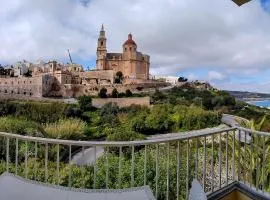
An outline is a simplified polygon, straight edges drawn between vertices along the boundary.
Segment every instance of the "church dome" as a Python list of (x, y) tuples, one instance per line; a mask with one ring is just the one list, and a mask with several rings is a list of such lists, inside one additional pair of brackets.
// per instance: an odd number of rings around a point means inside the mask
[(135, 42), (132, 38), (132, 34), (129, 34), (128, 36), (128, 40), (123, 44), (126, 45), (133, 45), (137, 46)]

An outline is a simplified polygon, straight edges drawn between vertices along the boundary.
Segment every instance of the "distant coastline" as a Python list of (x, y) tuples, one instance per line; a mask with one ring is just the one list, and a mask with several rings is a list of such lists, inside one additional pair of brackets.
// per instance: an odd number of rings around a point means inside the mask
[(251, 98), (247, 98), (249, 99), (242, 99), (249, 104), (261, 107), (270, 109), (270, 99), (268, 98), (255, 98), (257, 99)]

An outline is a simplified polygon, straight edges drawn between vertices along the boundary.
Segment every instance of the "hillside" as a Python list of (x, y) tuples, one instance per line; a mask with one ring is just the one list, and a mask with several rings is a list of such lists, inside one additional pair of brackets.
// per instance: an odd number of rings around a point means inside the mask
[(249, 92), (245, 91), (227, 91), (228, 93), (238, 99), (262, 99), (266, 98), (266, 99), (270, 98), (270, 94), (264, 93)]

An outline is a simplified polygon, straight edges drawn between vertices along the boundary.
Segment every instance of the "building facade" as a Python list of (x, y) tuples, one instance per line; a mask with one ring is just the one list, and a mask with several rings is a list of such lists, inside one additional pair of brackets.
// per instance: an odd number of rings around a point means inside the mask
[(107, 40), (105, 35), (105, 31), (103, 25), (102, 26), (98, 40), (97, 49), (96, 53), (97, 57), (96, 66), (97, 70), (113, 70), (115, 73), (119, 71), (123, 73), (125, 79), (145, 79), (145, 80), (149, 79), (150, 56), (137, 51), (137, 45), (133, 39), (131, 34), (129, 34), (127, 39), (122, 46), (124, 52), (120, 53), (108, 53), (106, 44)]

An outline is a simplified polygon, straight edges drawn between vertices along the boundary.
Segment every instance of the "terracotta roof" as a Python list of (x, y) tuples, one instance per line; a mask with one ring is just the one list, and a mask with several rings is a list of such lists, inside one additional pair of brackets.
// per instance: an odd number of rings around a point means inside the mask
[(132, 36), (131, 32), (128, 36), (128, 40), (123, 44), (126, 45), (136, 45), (137, 46), (135, 42), (132, 38)]

